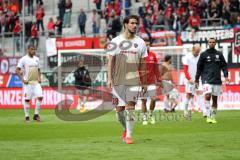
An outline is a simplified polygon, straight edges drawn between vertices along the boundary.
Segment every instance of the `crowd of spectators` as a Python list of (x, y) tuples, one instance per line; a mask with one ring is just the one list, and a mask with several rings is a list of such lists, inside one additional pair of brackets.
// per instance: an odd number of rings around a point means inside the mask
[[(124, 5), (122, 0), (91, 0), (95, 5), (96, 9), (93, 9), (91, 12), (82, 10), (80, 5), (78, 19), (74, 22), (78, 25), (81, 36), (86, 36), (85, 30), (87, 21), (91, 21), (92, 27), (91, 25), (93, 36), (99, 35), (101, 24), (99, 20), (104, 19), (106, 23), (106, 28), (102, 28), (106, 33), (109, 38), (116, 36), (117, 33), (121, 31), (121, 21), (122, 17), (137, 12), (140, 17), (140, 31), (146, 32), (151, 40), (151, 31), (156, 28), (163, 30), (174, 30), (177, 34), (188, 28), (194, 33), (195, 31), (199, 30), (200, 26), (207, 26), (222, 25), (224, 28), (239, 27), (240, 15), (239, 0), (134, 0), (124, 0), (125, 4)], [(47, 20), (45, 19), (44, 0), (25, 0), (27, 9), (27, 15), (35, 17), (31, 24), (31, 31), (30, 35), (33, 40), (33, 43), (36, 43), (40, 31), (42, 35), (51, 36), (61, 36), (63, 28), (72, 27), (71, 21), (72, 9), (73, 4), (71, 0), (58, 0), (57, 6), (59, 11), (57, 17), (51, 17)], [(0, 0), (0, 32), (12, 33), (16, 36), (20, 34), (22, 26), (19, 16), (21, 14), (22, 6), (12, 2), (17, 0)], [(131, 3), (136, 2), (142, 3), (138, 8), (133, 8)], [(18, 4), (22, 4), (22, 0), (18, 0)], [(45, 27), (44, 25), (44, 21), (48, 21)], [(92, 16), (88, 16), (89, 13)]]

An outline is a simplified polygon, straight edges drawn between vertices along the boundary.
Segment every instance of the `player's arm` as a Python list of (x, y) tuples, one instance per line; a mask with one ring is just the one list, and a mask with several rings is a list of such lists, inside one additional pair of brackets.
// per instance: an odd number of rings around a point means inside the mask
[(16, 73), (21, 80), (24, 84), (28, 84), (28, 81), (26, 80), (24, 80), (21, 70), (21, 68), (17, 67), (16, 69)]
[(188, 69), (189, 66), (187, 65), (183, 65), (183, 70), (186, 78), (190, 83), (194, 83), (191, 78), (189, 74)]
[(228, 74), (228, 69), (226, 61), (223, 55), (224, 54), (220, 54), (221, 70), (222, 69), (225, 79), (226, 83), (229, 83), (230, 79), (229, 81)]
[(26, 80), (24, 80), (23, 75), (21, 70), (24, 66), (23, 59), (21, 58), (18, 63), (18, 64), (16, 68), (16, 73), (21, 80), (24, 84), (28, 84), (28, 81)]
[(138, 70), (139, 70), (140, 82), (142, 84), (140, 84), (142, 87), (143, 92), (145, 93), (147, 90), (147, 76), (146, 72), (147, 72), (146, 58), (141, 58), (140, 60), (140, 64)]
[(108, 55), (108, 63), (107, 67), (108, 79), (108, 87), (111, 88), (112, 88), (113, 82), (112, 75), (113, 61), (113, 56), (112, 55)]
[(154, 72), (156, 77), (157, 83), (158, 86), (162, 87), (162, 79), (160, 70), (158, 62), (157, 57), (155, 57), (154, 68)]
[(154, 60), (154, 71), (156, 78), (157, 82), (161, 82), (161, 75), (159, 67), (158, 61), (155, 55)]
[(200, 54), (200, 55), (197, 65), (197, 70), (195, 78), (195, 82), (198, 84), (199, 83), (199, 79), (202, 73), (204, 65), (204, 56), (203, 58), (204, 54)]
[(161, 76), (163, 76), (164, 75), (166, 71), (165, 72), (165, 67), (162, 65), (160, 65), (159, 68)]
[[(143, 91), (146, 92), (147, 90), (147, 64), (146, 59), (148, 55), (147, 47), (144, 41), (143, 41), (141, 53), (140, 58), (140, 62), (138, 70), (139, 70), (140, 77), (140, 81)], [(142, 81), (141, 79), (142, 76)]]
[(147, 76), (146, 71), (147, 73), (146, 64), (146, 58), (142, 58), (140, 59), (139, 72), (141, 85), (143, 85), (147, 84), (147, 77), (146, 74)]
[(38, 70), (38, 82), (41, 83), (41, 71), (39, 67)]
[(38, 58), (38, 82), (41, 83), (41, 72), (40, 67), (41, 69), (40, 63)]

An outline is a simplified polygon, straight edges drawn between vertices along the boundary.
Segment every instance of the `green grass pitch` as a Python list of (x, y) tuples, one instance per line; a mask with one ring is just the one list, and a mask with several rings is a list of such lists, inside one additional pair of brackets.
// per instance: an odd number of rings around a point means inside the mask
[(53, 110), (41, 110), (42, 123), (31, 122), (27, 125), (23, 120), (23, 110), (0, 110), (0, 160), (46, 160), (50, 159), (57, 160), (122, 160), (185, 160), (240, 160), (240, 111), (219, 111), (217, 116), (218, 124), (214, 125), (210, 124), (206, 124), (200, 113), (194, 113), (190, 122), (182, 119), (178, 121), (174, 120), (170, 121), (162, 120), (153, 125), (142, 126), (140, 122), (136, 123), (133, 136), (135, 144), (129, 145), (124, 144), (121, 140), (121, 126), (116, 120), (114, 111), (99, 118), (85, 122), (65, 122), (58, 119), (55, 115)]

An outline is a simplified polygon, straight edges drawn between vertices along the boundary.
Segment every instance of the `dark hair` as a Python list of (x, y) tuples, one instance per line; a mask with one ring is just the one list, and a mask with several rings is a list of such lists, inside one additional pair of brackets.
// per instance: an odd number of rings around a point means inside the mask
[(166, 55), (164, 58), (165, 63), (166, 62), (170, 60), (171, 60), (171, 56), (170, 55)]
[(138, 24), (139, 22), (139, 17), (136, 15), (132, 15), (125, 17), (123, 21), (124, 28), (126, 23), (127, 24), (128, 24), (130, 19), (136, 19)]
[(209, 40), (212, 39), (216, 41), (216, 39), (214, 37), (210, 37)]
[(27, 49), (34, 48), (35, 48), (34, 44), (30, 43), (27, 48)]
[(144, 43), (149, 43), (151, 47), (152, 44), (152, 41), (148, 38), (143, 40), (146, 42)]

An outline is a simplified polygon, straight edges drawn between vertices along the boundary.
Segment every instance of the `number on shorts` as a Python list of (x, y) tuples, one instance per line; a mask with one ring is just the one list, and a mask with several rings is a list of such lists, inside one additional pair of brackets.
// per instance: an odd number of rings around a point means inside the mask
[(209, 85), (204, 85), (203, 88), (205, 92), (211, 92), (211, 86)]

